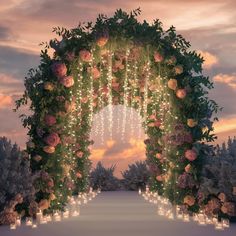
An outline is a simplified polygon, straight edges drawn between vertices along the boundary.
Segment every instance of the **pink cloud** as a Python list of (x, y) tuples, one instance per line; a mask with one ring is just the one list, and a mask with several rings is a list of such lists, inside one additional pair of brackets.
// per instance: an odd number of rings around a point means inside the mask
[(204, 61), (203, 68), (206, 69), (210, 69), (214, 66), (218, 64), (219, 60), (216, 55), (213, 55), (212, 53), (205, 51), (198, 50), (200, 51), (198, 51), (204, 59)]
[(236, 73), (232, 73), (234, 74), (218, 74), (213, 77), (213, 81), (221, 83), (226, 84), (231, 87), (231, 88), (236, 89)]
[[(144, 160), (146, 159), (145, 150), (145, 145), (143, 141), (144, 140), (134, 139), (136, 138), (132, 138), (128, 140), (128, 145), (123, 144), (123, 145), (116, 140), (108, 140), (103, 147), (96, 148), (92, 148), (91, 153), (90, 159), (91, 159), (93, 163), (93, 167), (95, 167), (98, 161), (100, 161), (107, 167), (111, 165), (116, 164), (116, 166), (115, 175), (120, 178), (121, 176), (121, 171), (123, 171), (127, 169), (128, 165), (135, 162), (136, 161), (140, 160)], [(115, 151), (113, 151), (113, 150), (116, 145), (118, 145), (119, 149)]]
[(11, 106), (13, 104), (13, 100), (11, 96), (7, 95), (0, 94), (0, 109), (3, 108), (5, 108)]
[[(215, 122), (214, 124), (215, 132), (220, 135), (221, 133), (230, 132), (233, 130), (236, 130), (236, 116), (233, 117), (223, 118), (218, 121), (220, 122)], [(236, 133), (235, 134), (236, 136)]]

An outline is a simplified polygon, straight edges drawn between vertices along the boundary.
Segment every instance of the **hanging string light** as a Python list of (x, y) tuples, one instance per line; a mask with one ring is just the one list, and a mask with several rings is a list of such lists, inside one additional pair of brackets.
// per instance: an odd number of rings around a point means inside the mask
[(148, 86), (150, 75), (151, 74), (150, 71), (150, 63), (149, 58), (146, 66), (146, 67), (145, 85), (144, 86), (144, 95), (143, 108), (142, 106), (143, 112), (143, 121), (144, 125), (145, 133), (147, 132), (147, 114), (148, 98)]
[(112, 75), (112, 60), (113, 54), (110, 50), (109, 54), (108, 69), (108, 76), (107, 74), (108, 82), (108, 90), (109, 88), (108, 102), (109, 116), (108, 114), (109, 124), (109, 134), (111, 140), (112, 138), (112, 133), (113, 119), (113, 115), (112, 98), (112, 78), (113, 80)]
[(130, 49), (127, 48), (126, 50), (125, 61), (126, 64), (125, 69), (124, 87), (123, 110), (123, 116), (122, 129), (121, 140), (124, 141), (126, 126), (127, 111), (128, 101), (128, 78), (130, 70), (130, 66), (128, 61), (128, 57), (130, 53)]
[(90, 87), (89, 94), (89, 122), (90, 126), (92, 125), (93, 115), (93, 97), (94, 93), (93, 82), (93, 68), (94, 54), (93, 56), (94, 49), (91, 50), (92, 55), (92, 59), (89, 63), (89, 66), (91, 70), (89, 74)]

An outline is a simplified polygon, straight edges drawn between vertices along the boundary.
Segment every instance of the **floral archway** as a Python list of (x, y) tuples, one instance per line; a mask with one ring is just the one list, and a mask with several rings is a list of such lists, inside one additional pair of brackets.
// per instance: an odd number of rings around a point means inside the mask
[[(185, 205), (191, 211), (198, 211), (200, 206), (199, 193), (199, 186), (202, 161), (204, 157), (205, 142), (213, 141), (215, 137), (211, 132), (213, 128), (211, 119), (212, 113), (217, 112), (218, 105), (207, 97), (207, 90), (214, 87), (208, 78), (202, 75), (202, 68), (203, 58), (194, 51), (189, 51), (190, 44), (181, 35), (177, 35), (174, 26), (164, 32), (160, 21), (156, 20), (151, 24), (137, 22), (137, 16), (141, 13), (138, 8), (129, 14), (118, 9), (111, 18), (100, 14), (95, 23), (80, 24), (76, 29), (53, 28), (57, 35), (63, 37), (60, 41), (53, 39), (49, 43), (44, 43), (45, 48), (41, 53), (41, 63), (37, 70), (30, 70), (25, 82), (26, 91), (23, 97), (17, 101), (17, 108), (31, 100), (30, 108), (33, 112), (32, 116), (23, 117), (23, 122), (29, 129), (30, 140), (27, 144), (27, 151), (30, 155), (32, 172), (38, 174), (35, 181), (36, 195), (36, 203), (44, 210), (52, 210), (63, 209), (68, 197), (74, 193), (86, 191), (88, 187), (88, 178), (90, 166), (89, 155), (89, 145), (93, 142), (89, 137), (93, 115), (105, 107), (120, 104), (134, 108), (140, 113), (143, 119), (143, 126), (148, 137), (145, 141), (147, 160), (152, 177), (150, 181), (150, 189), (168, 198), (172, 203)], [(52, 58), (49, 52), (53, 49), (54, 52)]]

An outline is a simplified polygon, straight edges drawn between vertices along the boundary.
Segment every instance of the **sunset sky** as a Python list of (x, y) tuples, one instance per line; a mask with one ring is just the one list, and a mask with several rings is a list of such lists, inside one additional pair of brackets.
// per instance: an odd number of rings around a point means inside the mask
[[(6, 136), (16, 142), (23, 148), (27, 139), (27, 131), (22, 128), (18, 115), (12, 112), (14, 100), (20, 96), (24, 90), (23, 81), (29, 68), (38, 66), (40, 49), (39, 43), (55, 37), (51, 32), (53, 26), (63, 26), (67, 28), (72, 28), (77, 26), (79, 22), (95, 20), (100, 12), (111, 16), (117, 8), (129, 11), (141, 6), (142, 13), (139, 21), (146, 19), (149, 23), (158, 18), (162, 21), (165, 29), (174, 25), (179, 33), (191, 42), (192, 49), (199, 51), (205, 57), (204, 72), (214, 81), (215, 89), (210, 92), (210, 97), (217, 101), (219, 105), (223, 107), (223, 111), (219, 115), (220, 121), (215, 126), (219, 144), (228, 137), (236, 135), (236, 0), (148, 0), (143, 1), (129, 0), (44, 0), (0, 0), (0, 136)], [(106, 132), (103, 145), (99, 137), (94, 137), (95, 143), (92, 149), (92, 159), (95, 163), (101, 159), (106, 165), (117, 164), (117, 175), (131, 163), (139, 159), (145, 159), (145, 147), (143, 143), (144, 134), (142, 133), (139, 140), (135, 129), (138, 124), (134, 124), (132, 136), (128, 130), (125, 141), (121, 143), (120, 134), (117, 129), (116, 120), (114, 120), (113, 127), (114, 133), (112, 141)], [(113, 111), (117, 114), (114, 119), (122, 118), (119, 111)], [(130, 116), (127, 116), (127, 124), (130, 124)]]

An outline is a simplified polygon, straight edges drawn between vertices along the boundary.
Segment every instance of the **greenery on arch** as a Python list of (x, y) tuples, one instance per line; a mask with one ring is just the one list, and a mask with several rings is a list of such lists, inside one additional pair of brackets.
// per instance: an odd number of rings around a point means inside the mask
[(36, 197), (36, 203), (43, 210), (53, 210), (62, 209), (66, 203), (68, 196), (76, 192), (86, 191), (88, 187), (88, 178), (90, 167), (89, 154), (89, 147), (93, 142), (89, 137), (93, 114), (100, 111), (103, 107), (121, 104), (135, 108), (143, 118), (143, 126), (149, 138), (145, 140), (147, 159), (151, 176), (150, 185), (151, 190), (157, 191), (175, 204), (185, 205), (191, 211), (198, 211), (200, 206), (199, 195), (199, 186), (202, 161), (207, 147), (204, 142), (214, 141), (212, 114), (218, 112), (219, 106), (207, 97), (208, 90), (214, 88), (209, 78), (202, 75), (202, 68), (203, 58), (194, 51), (189, 51), (190, 45), (182, 36), (177, 34), (174, 27), (167, 30), (163, 30), (161, 21), (157, 20), (150, 24), (144, 20), (141, 24), (137, 19), (140, 9), (127, 13), (118, 9), (111, 18), (100, 14), (95, 23), (80, 24), (77, 28), (69, 30), (57, 27), (52, 30), (62, 39), (54, 39), (42, 44), (46, 47), (41, 52), (41, 62), (37, 70), (31, 70), (25, 81), (26, 90), (22, 98), (16, 102), (16, 109), (30, 101), (30, 108), (33, 113), (30, 117), (22, 116), (24, 126), (28, 127), (30, 139), (27, 145), (27, 151), (30, 155), (32, 172), (39, 174), (34, 184), (37, 190)]

